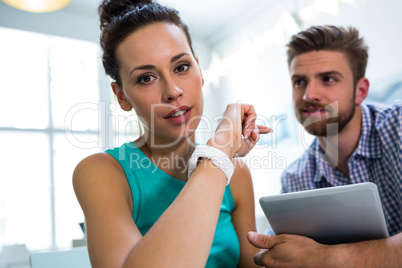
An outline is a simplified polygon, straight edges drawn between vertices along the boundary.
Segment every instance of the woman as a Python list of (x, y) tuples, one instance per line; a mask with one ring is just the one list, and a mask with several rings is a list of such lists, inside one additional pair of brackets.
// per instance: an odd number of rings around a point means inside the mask
[[(260, 133), (269, 133), (268, 127), (255, 126), (256, 113), (251, 105), (229, 105), (215, 133), (207, 143), (209, 148), (194, 147), (194, 134), (202, 115), (203, 107), (202, 86), (204, 82), (198, 61), (193, 52), (187, 28), (181, 21), (176, 11), (149, 1), (121, 1), (103, 1), (99, 8), (101, 20), (101, 45), (103, 49), (103, 62), (106, 73), (113, 78), (112, 88), (122, 109), (126, 111), (134, 109), (145, 127), (144, 134), (137, 140), (106, 152), (89, 156), (78, 164), (73, 176), (74, 189), (85, 216), (88, 250), (93, 267), (254, 267), (253, 256), (258, 251), (247, 242), (247, 231), (255, 230), (254, 213), (254, 202), (251, 179), (248, 168), (232, 158), (246, 155), (256, 143)], [(194, 164), (188, 169), (189, 160)]]

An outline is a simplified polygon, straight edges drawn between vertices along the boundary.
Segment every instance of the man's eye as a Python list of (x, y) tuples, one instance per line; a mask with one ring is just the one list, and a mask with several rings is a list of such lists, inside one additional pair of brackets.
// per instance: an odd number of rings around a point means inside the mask
[(325, 82), (332, 82), (336, 81), (334, 78), (330, 77), (325, 77), (323, 78)]
[(176, 68), (176, 72), (182, 72), (187, 71), (190, 67), (190, 65), (188, 64), (183, 64), (181, 65)]
[(303, 80), (296, 80), (294, 83), (294, 87), (297, 87), (295, 88), (305, 85), (305, 81)]

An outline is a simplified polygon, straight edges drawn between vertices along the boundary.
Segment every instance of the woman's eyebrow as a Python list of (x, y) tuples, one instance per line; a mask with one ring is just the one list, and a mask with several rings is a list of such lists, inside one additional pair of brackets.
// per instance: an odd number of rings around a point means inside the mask
[[(157, 68), (153, 65), (141, 65), (132, 69), (129, 74), (130, 76), (134, 71), (139, 70), (147, 70)], [(182, 57), (189, 54), (184, 52), (172, 57), (170, 61), (172, 63), (176, 61)]]
[(146, 70), (153, 69), (156, 67), (153, 65), (140, 65), (142, 66), (138, 66), (131, 70), (129, 74), (130, 76), (134, 71), (139, 70)]
[(190, 54), (183, 52), (185, 53), (181, 53), (171, 58), (170, 62), (172, 63), (176, 61), (181, 58), (181, 57), (185, 55), (189, 55)]

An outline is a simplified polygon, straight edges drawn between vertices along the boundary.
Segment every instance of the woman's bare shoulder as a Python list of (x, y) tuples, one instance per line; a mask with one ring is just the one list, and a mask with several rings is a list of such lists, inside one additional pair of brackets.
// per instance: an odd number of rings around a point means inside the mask
[(104, 152), (100, 152), (100, 153), (93, 154), (88, 156), (82, 160), (78, 163), (77, 168), (85, 168), (90, 167), (94, 165), (104, 164), (109, 165), (118, 164), (118, 163), (114, 158), (113, 156), (109, 154)]
[(116, 173), (120, 173), (123, 171), (120, 165), (110, 154), (106, 153), (96, 153), (85, 158), (78, 163), (74, 171), (73, 175), (73, 179), (78, 178), (76, 179), (80, 179), (83, 177), (88, 178), (92, 178), (100, 176), (104, 176), (110, 174)]
[(73, 174), (73, 186), (78, 199), (82, 198), (90, 193), (99, 193), (97, 194), (111, 193), (115, 192), (116, 194), (129, 193), (128, 185), (124, 171), (116, 159), (107, 153), (97, 153), (89, 156), (80, 161), (76, 167)]

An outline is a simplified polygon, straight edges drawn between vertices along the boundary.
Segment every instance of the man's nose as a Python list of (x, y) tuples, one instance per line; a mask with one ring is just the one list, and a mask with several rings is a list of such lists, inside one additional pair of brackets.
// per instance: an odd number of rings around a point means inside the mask
[(322, 94), (320, 85), (316, 82), (314, 81), (310, 81), (307, 86), (306, 89), (306, 90), (303, 96), (303, 100), (310, 102), (318, 102), (322, 99), (321, 92)]

